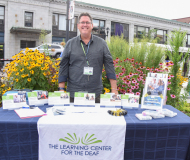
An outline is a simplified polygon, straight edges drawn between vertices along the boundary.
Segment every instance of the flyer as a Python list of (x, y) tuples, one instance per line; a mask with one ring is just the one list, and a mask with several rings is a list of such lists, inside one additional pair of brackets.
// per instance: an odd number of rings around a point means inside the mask
[(41, 105), (48, 104), (48, 92), (46, 91), (34, 91), (32, 92), (27, 92), (28, 97), (28, 101), (29, 105)]
[(109, 93), (111, 94), (101, 94), (100, 97), (100, 107), (110, 107), (113, 108), (111, 107), (121, 108), (121, 95), (117, 95), (113, 93)]
[(48, 95), (48, 105), (70, 105), (70, 93), (68, 92), (49, 92)]
[(75, 92), (74, 102), (74, 106), (78, 106), (91, 107), (95, 107), (95, 93), (89, 93), (79, 92)]

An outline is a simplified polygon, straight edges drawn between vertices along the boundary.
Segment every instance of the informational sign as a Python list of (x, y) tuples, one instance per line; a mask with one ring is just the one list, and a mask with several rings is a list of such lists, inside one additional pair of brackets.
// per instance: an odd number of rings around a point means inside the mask
[(70, 1), (69, 8), (69, 15), (68, 19), (73, 19), (74, 18), (74, 14), (75, 4), (74, 0), (72, 1)]

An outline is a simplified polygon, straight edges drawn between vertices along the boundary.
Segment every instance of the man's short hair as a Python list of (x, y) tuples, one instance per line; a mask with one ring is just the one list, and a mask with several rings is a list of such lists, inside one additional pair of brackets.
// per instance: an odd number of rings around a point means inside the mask
[(82, 16), (88, 16), (89, 17), (91, 22), (93, 22), (92, 19), (91, 15), (90, 14), (86, 12), (87, 13), (82, 13), (79, 15), (79, 19), (78, 22), (79, 22)]

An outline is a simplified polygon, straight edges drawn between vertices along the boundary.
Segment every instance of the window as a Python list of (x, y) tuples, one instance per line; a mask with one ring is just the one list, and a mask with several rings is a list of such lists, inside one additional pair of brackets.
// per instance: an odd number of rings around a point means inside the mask
[(58, 14), (53, 14), (52, 19), (52, 24), (53, 26), (57, 26), (58, 24)]
[[(52, 25), (54, 26), (58, 26), (58, 30), (61, 30), (66, 31), (66, 15), (57, 14), (53, 14), (52, 19)], [(74, 19), (69, 20), (69, 31), (77, 32), (77, 17), (72, 18)]]
[(4, 7), (0, 6), (0, 24), (4, 24)]
[(187, 39), (186, 46), (189, 47), (190, 47), (190, 35), (187, 35)]
[(142, 38), (145, 36), (148, 36), (149, 28), (148, 27), (138, 26), (134, 26), (134, 37), (137, 38), (141, 39)]
[(129, 25), (128, 24), (124, 24), (115, 22), (111, 22), (111, 36), (117, 35), (120, 36), (123, 34), (124, 38), (128, 40), (129, 36)]
[(31, 12), (25, 12), (25, 27), (33, 27), (33, 13)]
[(158, 43), (163, 44), (165, 43), (167, 39), (166, 38), (167, 31), (165, 30), (156, 29), (155, 39), (156, 37), (158, 39)]
[(27, 48), (25, 47), (31, 48), (35, 47), (36, 42), (34, 41), (29, 41), (21, 40), (20, 43), (20, 48)]
[(93, 19), (93, 28), (92, 33), (95, 34), (99, 35), (103, 35), (102, 39), (103, 38), (105, 38), (105, 21), (101, 20)]

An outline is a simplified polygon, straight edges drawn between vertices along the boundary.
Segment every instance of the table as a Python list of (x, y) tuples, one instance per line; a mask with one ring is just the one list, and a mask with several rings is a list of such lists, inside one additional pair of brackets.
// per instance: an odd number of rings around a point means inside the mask
[[(154, 160), (152, 159), (161, 160), (190, 160), (190, 118), (181, 112), (170, 106), (167, 105), (163, 107), (174, 111), (178, 113), (177, 116), (172, 118), (166, 117), (163, 119), (154, 119), (150, 121), (139, 121), (135, 116), (136, 113), (140, 113), (144, 110), (132, 109), (133, 110), (128, 109), (128, 115), (125, 116), (126, 124), (127, 122), (126, 129), (125, 145), (124, 158), (126, 160)], [(37, 122), (39, 117), (24, 119), (19, 118), (14, 111), (2, 110), (4, 109), (0, 108), (0, 160), (7, 160), (11, 159), (18, 160), (38, 160), (38, 141)], [(41, 108), (44, 112), (48, 106), (42, 106)]]

